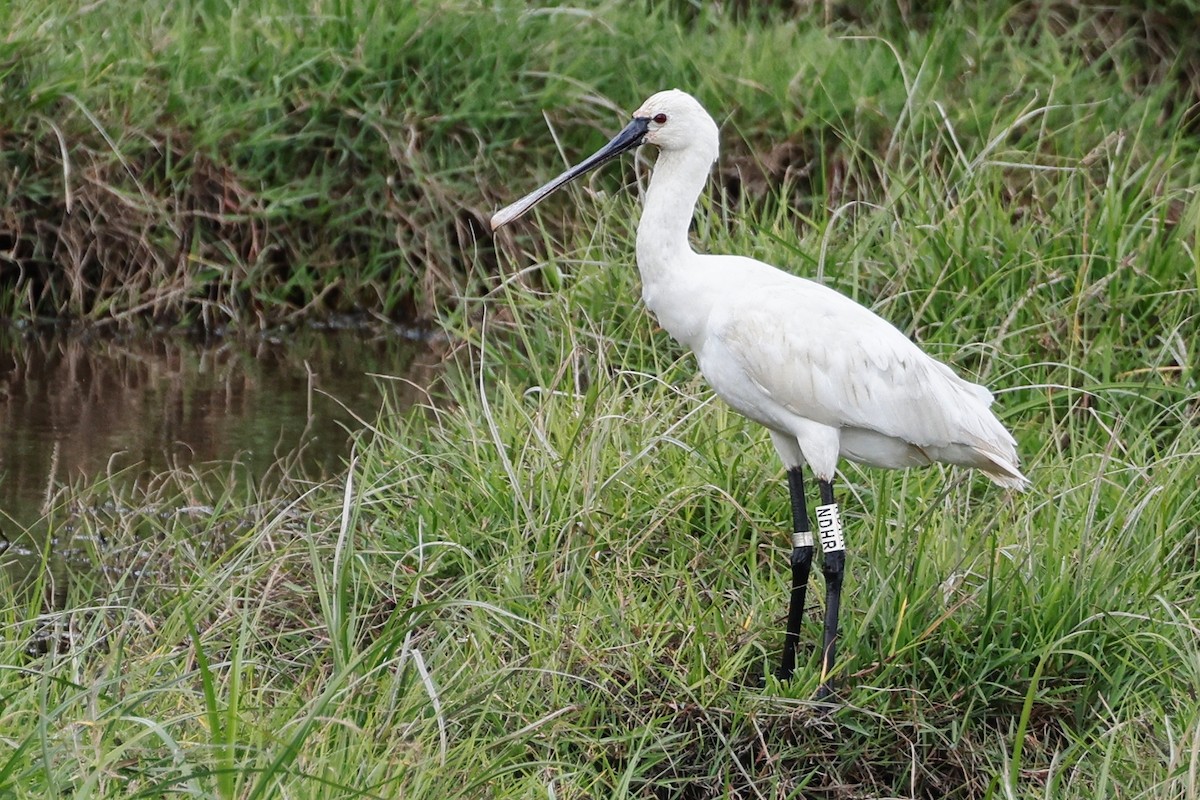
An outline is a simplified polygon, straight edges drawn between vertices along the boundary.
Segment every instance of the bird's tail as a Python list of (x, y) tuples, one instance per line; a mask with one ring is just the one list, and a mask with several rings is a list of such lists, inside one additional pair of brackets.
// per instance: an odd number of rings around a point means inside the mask
[(1026, 491), (1032, 483), (1017, 468), (1011, 465), (992, 462), (994, 468), (982, 467), (981, 471), (993, 482), (1002, 487), (1018, 491)]
[(983, 457), (983, 463), (977, 462), (973, 465), (986, 475), (990, 480), (1002, 487), (1018, 491), (1026, 491), (1030, 486), (1032, 482), (1020, 471), (1015, 452), (1008, 454), (998, 452), (989, 447), (974, 446), (974, 450), (978, 455)]

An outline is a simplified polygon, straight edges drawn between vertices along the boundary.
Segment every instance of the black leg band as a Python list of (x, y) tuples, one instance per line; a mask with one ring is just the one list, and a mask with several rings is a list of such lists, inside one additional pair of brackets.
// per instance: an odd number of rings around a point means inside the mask
[(822, 544), (822, 570), (826, 583), (826, 603), (821, 663), (821, 681), (817, 693), (817, 699), (824, 699), (833, 693), (834, 682), (831, 676), (836, 660), (840, 605), (846, 558), (845, 546), (838, 507), (834, 499), (832, 482), (820, 481), (821, 506), (817, 509), (818, 531)]

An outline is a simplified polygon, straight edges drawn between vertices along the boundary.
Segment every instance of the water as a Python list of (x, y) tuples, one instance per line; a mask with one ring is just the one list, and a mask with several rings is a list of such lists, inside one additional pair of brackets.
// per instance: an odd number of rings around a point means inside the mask
[(39, 558), (46, 512), (62, 499), (62, 487), (119, 473), (122, 480), (143, 480), (172, 468), (235, 460), (252, 476), (264, 475), (284, 459), (294, 473), (317, 480), (339, 473), (348, 456), (350, 432), (363, 427), (356, 417), (373, 423), (389, 392), (391, 407), (403, 406), (406, 398), (395, 394), (414, 391), (408, 382), (382, 380), (372, 375), (412, 377), (419, 385), (432, 360), (425, 347), (402, 337), (346, 330), (289, 332), (286, 336), (207, 340), (173, 336), (122, 338), (0, 331), (0, 549), (0, 561), (9, 579), (19, 579)]

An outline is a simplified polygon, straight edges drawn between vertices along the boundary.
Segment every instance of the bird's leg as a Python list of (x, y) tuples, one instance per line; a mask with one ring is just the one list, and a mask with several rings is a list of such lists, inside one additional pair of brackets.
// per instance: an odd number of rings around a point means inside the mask
[(802, 469), (799, 465), (788, 469), (787, 474), (792, 511), (793, 527), (791, 562), (792, 574), (791, 592), (782, 659), (777, 676), (780, 680), (789, 680), (794, 673), (796, 651), (805, 604), (807, 587), (813, 558), (814, 542), (806, 507)]
[(835, 662), (838, 631), (838, 621), (845, 563), (845, 545), (838, 507), (834, 499), (832, 481), (819, 480), (819, 486), (822, 504), (816, 510), (818, 530), (823, 554), (822, 569), (826, 582), (826, 601), (821, 668), (821, 682), (817, 691), (816, 699), (824, 699), (833, 692), (833, 683), (830, 674)]

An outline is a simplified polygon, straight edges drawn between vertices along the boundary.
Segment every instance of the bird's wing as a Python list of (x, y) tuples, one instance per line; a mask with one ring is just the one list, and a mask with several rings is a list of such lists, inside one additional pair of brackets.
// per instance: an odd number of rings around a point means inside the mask
[(824, 286), (792, 276), (735, 293), (713, 313), (709, 328), (713, 349), (709, 356), (723, 361), (717, 392), (725, 395), (719, 383), (736, 374), (754, 384), (771, 402), (809, 420), (834, 427), (855, 427), (876, 431), (921, 447), (959, 443), (970, 444), (1012, 439), (988, 409), (992, 398), (986, 388), (959, 378), (954, 372), (922, 351), (899, 330), (863, 306)]

